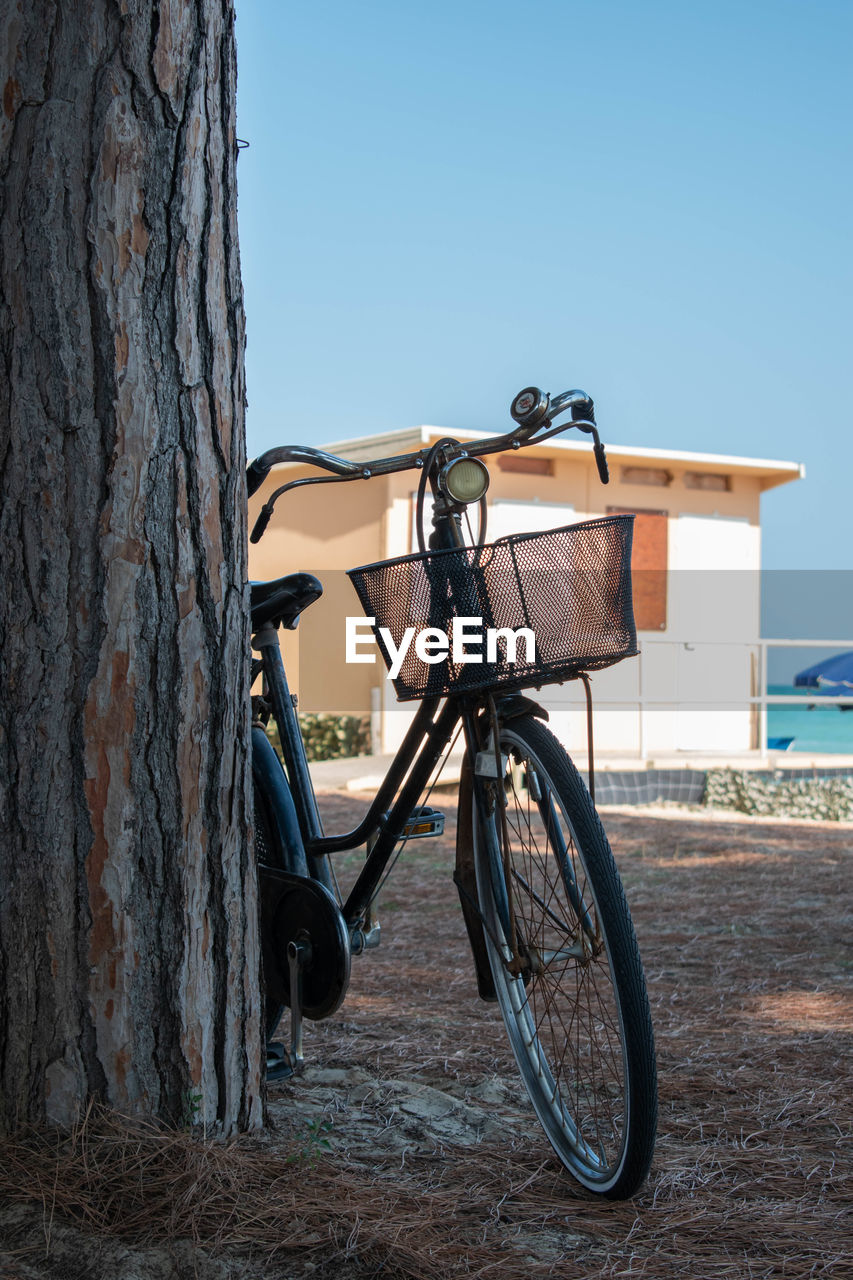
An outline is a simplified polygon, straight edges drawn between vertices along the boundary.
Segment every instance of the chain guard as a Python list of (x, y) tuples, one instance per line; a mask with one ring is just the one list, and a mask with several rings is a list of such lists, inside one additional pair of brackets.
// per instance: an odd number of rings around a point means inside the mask
[(348, 930), (336, 901), (326, 888), (317, 881), (263, 865), (258, 866), (261, 909), (261, 935), (264, 975), (267, 1000), (280, 1006), (290, 1006), (290, 983), (287, 946), (292, 942), (307, 945), (307, 956), (302, 969), (302, 1013), (306, 1018), (317, 1021), (328, 1017), (340, 1007), (350, 983), (351, 954)]

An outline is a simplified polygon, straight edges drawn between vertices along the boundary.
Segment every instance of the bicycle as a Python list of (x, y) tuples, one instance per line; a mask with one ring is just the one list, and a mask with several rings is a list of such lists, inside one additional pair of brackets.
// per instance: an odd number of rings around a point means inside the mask
[[(487, 471), (482, 456), (539, 443), (573, 427), (590, 435), (601, 481), (608, 482), (607, 464), (589, 396), (577, 390), (552, 398), (528, 387), (512, 401), (513, 430), (472, 444), (445, 439), (420, 452), (357, 464), (303, 445), (270, 449), (247, 468), (250, 494), (278, 462), (310, 463), (325, 473), (285, 482), (265, 502), (250, 537), (260, 539), (281, 494), (301, 485), (352, 481), (408, 469), (420, 471), (417, 501), (418, 553), (348, 571), (402, 699), (420, 702), (409, 730), (363, 820), (349, 833), (327, 835), (323, 831), (278, 641), (278, 627), (295, 627), (300, 615), (323, 591), (319, 580), (303, 572), (251, 586), (253, 681), (263, 676), (262, 692), (253, 699), (252, 752), (268, 1062), (271, 1077), (303, 1070), (303, 1019), (323, 1019), (339, 1009), (350, 979), (351, 957), (379, 944), (374, 900), (403, 842), (443, 831), (443, 815), (419, 800), (461, 725), (464, 740), (454, 877), (470, 942), (479, 995), (499, 1005), (520, 1074), (545, 1133), (561, 1162), (585, 1188), (607, 1198), (627, 1198), (643, 1183), (651, 1163), (657, 1116), (656, 1065), (649, 1003), (633, 925), (610, 847), (594, 805), (589, 673), (637, 653), (630, 587), (631, 515), (606, 516), (552, 531), (485, 541)], [(544, 720), (548, 713), (522, 690), (577, 678), (584, 682), (588, 707), (590, 791)], [(367, 858), (347, 896), (336, 892), (331, 855), (365, 846)], [(290, 1049), (271, 1042), (285, 1008), (290, 1007)], [(462, 522), (473, 505), (481, 513), (477, 535), (466, 545)], [(427, 486), (433, 497), (432, 531), (426, 546), (423, 521)], [(471, 623), (484, 627), (479, 662), (472, 658)], [(271, 719), (278, 729), (284, 765), (271, 745), (265, 728)], [(427, 639), (411, 644), (417, 626)], [(535, 645), (521, 645), (529, 629)]]

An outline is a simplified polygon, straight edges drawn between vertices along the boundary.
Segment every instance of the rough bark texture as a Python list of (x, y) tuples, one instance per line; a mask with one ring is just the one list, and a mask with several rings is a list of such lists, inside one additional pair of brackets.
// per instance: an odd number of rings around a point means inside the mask
[(0, 1128), (27, 1119), (69, 1122), (86, 1096), (99, 1095), (118, 1108), (235, 1129), (259, 1123), (260, 1046), (255, 882), (246, 842), (248, 728), (242, 304), (236, 229), (235, 51), (231, 0), (1, 0), (3, 110), (0, 119), (0, 353), (0, 548), (0, 1090)]

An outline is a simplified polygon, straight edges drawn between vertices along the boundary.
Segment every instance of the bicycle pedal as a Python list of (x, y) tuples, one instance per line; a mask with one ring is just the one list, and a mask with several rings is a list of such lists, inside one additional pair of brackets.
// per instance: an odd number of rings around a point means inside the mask
[(428, 806), (421, 806), (413, 810), (403, 829), (403, 837), (407, 839), (440, 835), (444, 833), (445, 821), (444, 814)]
[(268, 1082), (286, 1079), (293, 1075), (294, 1071), (287, 1050), (283, 1044), (276, 1042), (271, 1042), (266, 1045), (266, 1078)]

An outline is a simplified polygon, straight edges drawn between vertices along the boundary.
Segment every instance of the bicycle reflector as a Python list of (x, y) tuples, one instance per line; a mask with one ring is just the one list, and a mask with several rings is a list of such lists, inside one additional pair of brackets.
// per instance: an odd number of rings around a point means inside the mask
[(408, 839), (424, 836), (442, 835), (444, 830), (444, 814), (427, 806), (422, 806), (414, 809), (403, 829), (403, 838)]
[(467, 504), (478, 501), (487, 491), (489, 484), (489, 473), (485, 464), (475, 458), (464, 456), (450, 461), (438, 474), (438, 483), (440, 491), (455, 502)]

